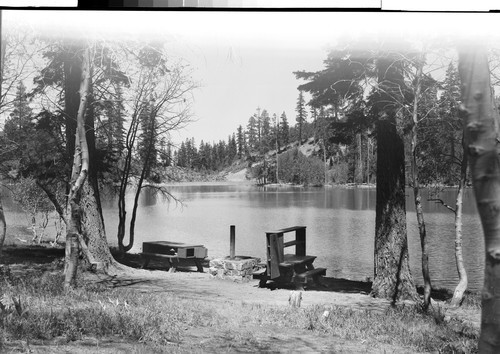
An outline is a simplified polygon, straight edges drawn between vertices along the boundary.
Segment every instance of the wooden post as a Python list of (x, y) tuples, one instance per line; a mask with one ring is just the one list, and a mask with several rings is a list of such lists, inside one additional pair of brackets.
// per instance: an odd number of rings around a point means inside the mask
[(235, 257), (235, 225), (231, 225), (230, 228), (230, 259), (234, 259)]
[(305, 256), (306, 254), (306, 228), (304, 227), (296, 230), (296, 240), (298, 243), (296, 246), (296, 255), (299, 256)]

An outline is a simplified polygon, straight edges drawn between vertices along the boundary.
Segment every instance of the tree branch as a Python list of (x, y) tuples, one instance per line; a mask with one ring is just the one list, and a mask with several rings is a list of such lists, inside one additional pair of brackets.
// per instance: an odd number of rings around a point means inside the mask
[(436, 203), (441, 204), (446, 208), (455, 214), (456, 214), (456, 209), (445, 203), (442, 199), (436, 198), (430, 198), (426, 200), (429, 201), (434, 201)]

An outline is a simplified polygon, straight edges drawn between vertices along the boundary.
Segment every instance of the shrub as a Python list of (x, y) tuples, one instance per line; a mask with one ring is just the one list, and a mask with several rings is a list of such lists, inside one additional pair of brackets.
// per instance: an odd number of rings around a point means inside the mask
[(328, 172), (327, 176), (328, 180), (328, 182), (336, 184), (345, 184), (349, 183), (349, 166), (347, 162), (340, 162), (336, 164), (332, 166), (332, 167)]
[(295, 184), (314, 185), (322, 185), (324, 182), (324, 163), (316, 157), (307, 157), (298, 150), (298, 148), (295, 148), (280, 155), (278, 159), (279, 167), (279, 177), (282, 182)]

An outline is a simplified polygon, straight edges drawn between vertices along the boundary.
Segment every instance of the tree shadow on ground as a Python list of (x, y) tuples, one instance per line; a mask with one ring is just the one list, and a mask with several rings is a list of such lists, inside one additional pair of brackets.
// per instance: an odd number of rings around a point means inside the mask
[[(371, 291), (372, 286), (372, 282), (368, 281), (357, 281), (340, 278), (328, 277), (322, 277), (319, 286), (317, 283), (306, 288), (306, 291), (327, 291), (345, 293), (356, 293), (368, 295)], [(443, 301), (447, 301), (451, 299), (453, 295), (452, 291), (440, 288), (442, 289), (432, 289), (431, 297), (435, 300)], [(271, 290), (280, 289), (284, 289), (295, 290), (296, 288), (294, 284), (290, 283), (276, 283), (272, 281), (268, 281), (265, 287)], [(424, 292), (423, 285), (416, 288), (419, 295), (423, 296)]]
[(43, 245), (28, 245), (26, 246), (8, 246), (3, 249), (0, 259), (0, 264), (10, 265), (11, 264), (42, 264), (51, 263), (56, 260), (64, 257), (64, 248), (60, 247), (51, 247)]
[[(16, 245), (4, 247), (0, 260), (0, 264), (7, 265), (21, 264), (24, 265), (42, 265), (51, 263), (55, 261), (63, 262), (64, 258), (64, 248), (41, 244), (43, 245)], [(323, 277), (321, 281), (321, 285), (311, 285), (306, 291), (326, 291), (346, 293), (351, 293), (370, 294), (372, 283), (367, 281), (355, 281), (346, 279), (329, 277)], [(143, 262), (142, 258), (140, 254), (127, 253), (123, 255), (115, 248), (111, 248), (111, 252), (114, 258), (120, 263), (133, 268), (142, 268)], [(141, 283), (147, 283), (151, 280), (145, 280), (118, 278), (110, 276), (100, 280), (102, 283), (113, 288), (129, 286)], [(431, 297), (435, 300), (447, 301), (452, 298), (453, 292), (447, 289), (432, 289)], [(177, 272), (195, 272), (196, 268), (193, 261), (188, 260), (182, 260), (178, 265)], [(166, 271), (169, 269), (166, 262), (151, 260), (148, 266), (148, 270), (157, 270)], [(272, 290), (277, 289), (295, 289), (294, 284), (281, 284), (268, 281), (265, 287)], [(423, 287), (419, 286), (417, 290), (420, 295), (423, 295)], [(207, 268), (209, 261), (205, 260), (202, 267)]]
[[(313, 291), (326, 291), (346, 293), (352, 293), (369, 294), (371, 290), (372, 283), (368, 282), (356, 281), (339, 278), (327, 277), (322, 277), (319, 284), (311, 284), (306, 287), (306, 291), (310, 292)], [(264, 287), (271, 290), (280, 289), (284, 289), (295, 290), (296, 288), (294, 284), (290, 283), (280, 283), (272, 281), (268, 281)]]
[(146, 284), (151, 283), (151, 280), (146, 279), (128, 278), (119, 277), (115, 275), (111, 275), (113, 276), (107, 276), (103, 278), (96, 282), (96, 284), (101, 285), (103, 285), (110, 288), (118, 288), (137, 285), (140, 284)]

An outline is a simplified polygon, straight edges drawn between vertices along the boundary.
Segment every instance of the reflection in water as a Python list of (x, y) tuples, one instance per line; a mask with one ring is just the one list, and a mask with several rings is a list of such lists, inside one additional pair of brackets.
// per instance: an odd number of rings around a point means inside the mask
[(150, 191), (146, 188), (143, 193), (140, 194), (141, 202), (140, 206), (152, 206), (156, 205), (158, 193), (153, 190)]

